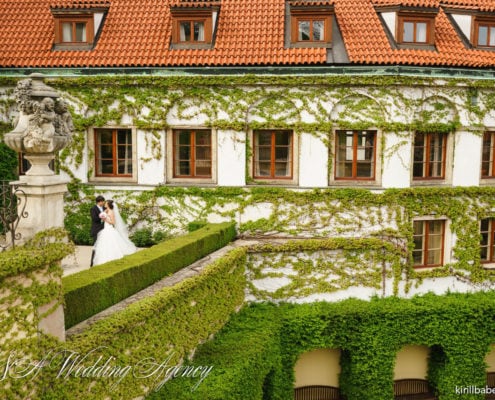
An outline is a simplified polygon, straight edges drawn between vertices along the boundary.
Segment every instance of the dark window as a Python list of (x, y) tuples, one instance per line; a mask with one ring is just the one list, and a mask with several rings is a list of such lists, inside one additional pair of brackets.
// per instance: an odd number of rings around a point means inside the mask
[(486, 218), (481, 220), (480, 225), (481, 242), (480, 243), (480, 254), (481, 262), (486, 263), (495, 262), (495, 254), (494, 250), (495, 242), (494, 240), (495, 236), (495, 218)]
[(264, 131), (254, 131), (254, 178), (261, 179), (292, 179), (293, 157), (293, 135), (291, 131)]
[(212, 178), (212, 155), (211, 130), (176, 130), (173, 132), (174, 156), (174, 177), (207, 178)]
[(133, 172), (132, 153), (132, 134), (130, 129), (95, 129), (95, 149), (96, 171), (96, 176), (125, 177), (131, 177)]
[(494, 163), (495, 155), (495, 132), (485, 132), (483, 138), (482, 153), (481, 174), (482, 178), (495, 178), (495, 161)]
[(376, 140), (376, 131), (337, 131), (336, 136), (335, 179), (373, 180), (375, 177), (375, 156), (376, 150), (375, 146)]
[(414, 241), (413, 260), (414, 267), (434, 267), (443, 265), (444, 243), (445, 221), (441, 220), (427, 220), (423, 221), (413, 221), (413, 237)]
[(444, 179), (445, 175), (446, 145), (447, 139), (447, 134), (435, 133), (426, 133), (416, 132), (414, 139), (413, 177), (414, 180), (427, 179)]

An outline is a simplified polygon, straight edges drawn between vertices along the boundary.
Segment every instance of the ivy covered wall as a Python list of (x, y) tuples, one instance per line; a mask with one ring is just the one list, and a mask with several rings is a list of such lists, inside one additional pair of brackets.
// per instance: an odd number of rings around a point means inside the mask
[[(94, 148), (88, 145), (91, 129), (101, 127), (130, 127), (136, 130), (136, 181), (129, 184), (152, 185), (169, 183), (170, 179), (166, 172), (166, 161), (169, 156), (166, 141), (168, 128), (191, 127), (213, 128), (217, 133), (217, 174), (212, 181), (221, 186), (240, 186), (253, 182), (248, 166), (252, 153), (249, 133), (255, 129), (291, 129), (300, 137), (298, 186), (327, 186), (332, 175), (333, 152), (327, 150), (333, 146), (335, 129), (377, 129), (380, 134), (380, 152), (377, 156), (382, 174), (377, 186), (392, 187), (409, 186), (411, 140), (413, 131), (456, 133), (455, 141), (465, 146), (485, 128), (495, 126), (495, 106), (493, 84), (490, 80), (447, 79), (395, 76), (244, 76), (101, 76), (48, 78), (48, 83), (59, 91), (70, 103), (77, 132), (74, 143), (61, 154), (62, 169), (66, 174), (85, 182), (94, 176)], [(16, 115), (13, 93), (16, 78), (0, 78), (0, 113), (3, 124), (11, 121)], [(478, 172), (463, 180), (462, 169), (457, 168), (454, 163), (453, 168), (460, 178), (452, 177), (464, 186), (471, 180), (477, 185)], [(113, 185), (110, 179), (105, 185)]]

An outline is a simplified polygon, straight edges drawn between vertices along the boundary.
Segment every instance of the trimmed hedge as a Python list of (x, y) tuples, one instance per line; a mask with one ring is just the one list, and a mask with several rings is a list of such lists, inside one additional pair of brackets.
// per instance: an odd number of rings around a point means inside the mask
[[(485, 371), (485, 358), (495, 340), (495, 292), (480, 292), (473, 294), (450, 294), (445, 296), (427, 295), (410, 299), (376, 298), (369, 302), (355, 299), (346, 300), (339, 303), (285, 304), (280, 305), (260, 304), (250, 306), (234, 317), (212, 342), (205, 343), (197, 350), (193, 365), (216, 365), (211, 374), (195, 391), (191, 391), (191, 384), (182, 378), (168, 382), (152, 399), (201, 400), (235, 400), (243, 398), (253, 400), (284, 400), (293, 398), (294, 365), (301, 354), (320, 348), (337, 348), (342, 350), (340, 382), (341, 390), (348, 400), (393, 400), (393, 380), (396, 355), (405, 345), (425, 345), (431, 348), (428, 379), (441, 400), (455, 400), (459, 398), (456, 388), (473, 386), (484, 388), (486, 384)], [(482, 394), (464, 394), (463, 399), (484, 399)]]
[(246, 281), (245, 274), (246, 248), (235, 248), (209, 265), (198, 275), (184, 280), (172, 287), (165, 288), (153, 295), (130, 305), (125, 309), (97, 322), (80, 334), (71, 336), (64, 345), (65, 350), (88, 357), (77, 361), (86, 367), (94, 365), (98, 356), (102, 355), (102, 360), (98, 366), (103, 367), (105, 360), (109, 360), (109, 367), (130, 367), (129, 373), (119, 382), (120, 377), (102, 373), (86, 376), (74, 372), (57, 376), (62, 359), (57, 358), (39, 374), (39, 385), (43, 394), (39, 397), (44, 400), (109, 399), (135, 399), (156, 389), (164, 379), (167, 367), (179, 364), (181, 359), (187, 358), (199, 344), (204, 342), (223, 327), (233, 313), (243, 304)]
[(170, 275), (212, 252), (224, 246), (235, 238), (236, 234), (234, 223), (222, 223), (220, 224), (211, 224), (189, 234), (169, 240), (121, 259), (112, 261), (63, 278), (63, 282), (65, 302), (65, 326), (69, 328), (147, 287), (166, 276)]

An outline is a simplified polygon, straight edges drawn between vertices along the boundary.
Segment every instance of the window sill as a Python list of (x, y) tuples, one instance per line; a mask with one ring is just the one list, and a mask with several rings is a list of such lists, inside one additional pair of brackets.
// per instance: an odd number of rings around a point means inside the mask
[(59, 43), (61, 44), (54, 44), (52, 50), (53, 51), (88, 51), (93, 49), (94, 48), (93, 43), (86, 44), (80, 43), (82, 44), (63, 44)]
[(193, 185), (202, 184), (211, 184), (216, 185), (216, 181), (214, 179), (210, 178), (169, 178), (166, 183), (167, 184), (189, 184)]
[(425, 187), (423, 186), (430, 187), (435, 186), (446, 187), (450, 187), (453, 185), (449, 182), (444, 181), (446, 180), (441, 179), (439, 180), (415, 180), (411, 181), (411, 187)]

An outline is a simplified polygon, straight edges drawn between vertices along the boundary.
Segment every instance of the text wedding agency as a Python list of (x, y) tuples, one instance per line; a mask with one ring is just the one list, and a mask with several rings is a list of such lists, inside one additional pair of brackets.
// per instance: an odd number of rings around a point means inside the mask
[(185, 378), (193, 380), (191, 391), (195, 390), (212, 371), (213, 366), (198, 366), (178, 364), (172, 365), (171, 363), (174, 353), (170, 354), (167, 358), (162, 361), (150, 357), (143, 359), (132, 365), (118, 365), (116, 357), (103, 355), (104, 347), (98, 347), (84, 354), (66, 349), (49, 351), (41, 360), (34, 361), (25, 356), (22, 356), (12, 351), (5, 360), (0, 360), (0, 381), (8, 379), (34, 379), (42, 370), (47, 368), (55, 372), (58, 379), (82, 378), (91, 379), (113, 379), (114, 381), (110, 388), (114, 389), (123, 379), (130, 375), (136, 379), (150, 379), (154, 386), (154, 390), (158, 391), (165, 383), (172, 379)]

